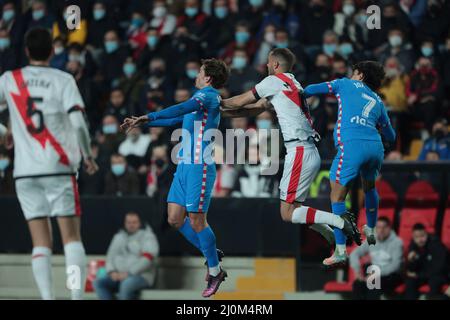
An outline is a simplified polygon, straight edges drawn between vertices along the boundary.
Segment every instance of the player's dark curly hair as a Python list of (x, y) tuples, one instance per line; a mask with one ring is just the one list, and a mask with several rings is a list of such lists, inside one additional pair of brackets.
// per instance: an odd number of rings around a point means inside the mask
[(362, 81), (371, 89), (375, 91), (379, 89), (383, 80), (385, 76), (385, 72), (383, 67), (380, 63), (373, 61), (362, 61), (353, 65), (353, 71), (357, 70), (362, 73), (363, 77)]
[(213, 59), (204, 59), (201, 61), (204, 68), (205, 75), (211, 77), (211, 84), (214, 88), (219, 89), (223, 87), (226, 83), (228, 79), (229, 75), (229, 69), (227, 65), (226, 65), (224, 61), (212, 58)]
[(28, 50), (29, 55), (30, 59), (40, 61), (46, 61), (50, 56), (52, 52), (53, 48), (53, 44), (52, 37), (50, 33), (47, 29), (38, 27), (39, 28), (34, 28), (28, 31), (25, 36), (25, 46)]

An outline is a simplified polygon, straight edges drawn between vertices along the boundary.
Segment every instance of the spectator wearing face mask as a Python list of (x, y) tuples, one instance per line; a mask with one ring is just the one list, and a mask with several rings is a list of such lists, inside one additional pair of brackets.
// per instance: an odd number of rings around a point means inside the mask
[(340, 38), (339, 45), (337, 49), (338, 54), (347, 61), (349, 65), (353, 65), (359, 61), (365, 60), (368, 58), (364, 53), (363, 51), (359, 50), (359, 46), (352, 42), (350, 38), (346, 36), (344, 36)]
[(213, 8), (211, 16), (210, 23), (209, 27), (210, 31), (207, 38), (208, 48), (208, 56), (217, 56), (221, 54), (221, 50), (229, 43), (233, 40), (233, 30), (229, 27), (235, 25), (237, 18), (236, 14), (232, 12), (228, 5), (228, 0), (213, 0)]
[(117, 87), (112, 89), (110, 95), (110, 99), (106, 107), (104, 115), (111, 115), (115, 117), (119, 123), (122, 123), (123, 121), (128, 115), (133, 113), (128, 103), (126, 102), (124, 93), (122, 89)]
[(412, 235), (412, 239), (409, 245), (407, 256), (406, 275), (406, 283), (405, 299), (410, 300), (416, 300), (419, 296), (419, 286), (423, 284), (428, 284), (430, 288), (427, 297), (433, 299), (442, 299), (443, 295), (440, 288), (448, 281), (448, 258), (446, 248), (439, 239), (429, 234), (423, 224), (418, 223), (413, 226)]
[(106, 87), (111, 87), (113, 81), (119, 79), (122, 73), (122, 69), (124, 62), (129, 55), (129, 51), (127, 47), (121, 45), (119, 36), (116, 31), (110, 30), (105, 34), (104, 39), (104, 51), (100, 58), (100, 63), (99, 68), (101, 73), (103, 77), (104, 83)]
[(231, 65), (231, 70), (230, 77), (228, 81), (228, 88), (231, 94), (232, 95), (236, 95), (251, 89), (256, 84), (261, 80), (261, 76), (260, 76), (255, 68), (249, 64), (248, 58), (245, 50), (241, 49), (235, 50)]
[(168, 193), (173, 179), (174, 167), (170, 160), (167, 145), (159, 145), (152, 148), (150, 164), (148, 172), (146, 176), (146, 194), (150, 197), (156, 197), (162, 204)]
[(242, 21), (236, 24), (234, 37), (234, 41), (228, 44), (223, 53), (221, 57), (227, 64), (230, 64), (232, 59), (234, 55), (234, 51), (237, 49), (242, 49), (246, 51), (248, 57), (252, 62), (255, 52), (256, 54), (256, 41), (252, 38), (249, 27), (248, 22)]
[(397, 58), (402, 66), (403, 66), (406, 73), (409, 73), (414, 66), (416, 58), (413, 50), (411, 44), (406, 41), (404, 33), (401, 29), (395, 28), (388, 32), (388, 43), (386, 43), (377, 50), (375, 52), (376, 58), (384, 62), (387, 58), (393, 56)]
[(147, 134), (143, 134), (141, 128), (134, 128), (127, 134), (127, 138), (121, 143), (118, 150), (120, 154), (127, 158), (129, 165), (136, 169), (140, 169), (140, 166), (144, 164), (146, 152), (151, 142), (151, 137)]
[(151, 60), (155, 57), (160, 57), (166, 61), (168, 54), (168, 37), (158, 34), (158, 30), (152, 27), (147, 30), (146, 35), (146, 44), (139, 56), (137, 60), (137, 63), (140, 68), (145, 68)]
[(95, 74), (97, 71), (97, 66), (90, 51), (86, 50), (84, 47), (77, 43), (74, 43), (66, 47), (66, 49), (68, 56), (68, 62), (75, 61), (80, 63), (83, 68), (85, 74), (90, 77), (94, 78)]
[(429, 59), (430, 59), (432, 64), (435, 69), (440, 71), (441, 69), (442, 64), (441, 57), (432, 39), (426, 39), (419, 44), (420, 52), (419, 56), (425, 57)]
[(166, 1), (162, 0), (157, 0), (153, 2), (152, 17), (150, 21), (150, 27), (156, 30), (159, 37), (165, 36), (167, 35), (171, 35), (175, 29), (177, 22), (176, 17), (168, 12), (166, 4)]
[(32, 3), (31, 8), (31, 19), (28, 24), (27, 29), (28, 30), (38, 27), (42, 27), (51, 30), (55, 21), (54, 16), (48, 12), (46, 2), (43, 0), (37, 0)]
[(191, 92), (193, 92), (197, 90), (195, 86), (195, 84), (196, 78), (200, 70), (200, 62), (196, 59), (191, 59), (186, 62), (184, 73), (183, 75), (179, 76), (177, 84), (177, 86), (181, 86), (183, 87), (190, 88)]
[(97, 137), (97, 141), (99, 145), (99, 153), (98, 160), (99, 166), (103, 166), (107, 167), (109, 165), (111, 154), (116, 153), (120, 144), (125, 138), (123, 133), (119, 131), (119, 123), (116, 117), (112, 115), (105, 115), (102, 120), (102, 124), (101, 133), (99, 133)]
[(85, 72), (83, 65), (77, 60), (68, 61), (65, 67), (65, 70), (72, 75), (75, 79), (79, 90), (85, 104), (85, 110), (87, 117), (89, 121), (89, 129), (91, 134), (93, 134), (99, 129), (98, 127), (102, 120), (103, 108), (100, 107), (101, 91), (96, 82), (89, 76)]
[(406, 88), (408, 80), (408, 76), (403, 73), (403, 68), (396, 57), (388, 57), (384, 64), (386, 75), (381, 87), (378, 92), (384, 96), (384, 102), (390, 116), (392, 125), (397, 132), (399, 137), (398, 141), (401, 143), (402, 152), (407, 152), (411, 138), (408, 132), (408, 127), (409, 123), (408, 118), (408, 105), (406, 93)]
[(265, 198), (274, 197), (278, 196), (278, 183), (273, 176), (263, 175), (262, 173), (266, 167), (260, 161), (257, 145), (250, 145), (247, 150), (247, 163), (236, 168), (237, 172), (236, 177), (235, 184), (231, 193), (231, 197), (236, 197)]
[(178, 78), (178, 75), (183, 74), (185, 70), (185, 66), (188, 60), (197, 59), (204, 53), (203, 49), (201, 50), (199, 42), (190, 34), (186, 26), (182, 25), (177, 27), (175, 33), (171, 36), (170, 41), (168, 45), (168, 52), (166, 56), (166, 60), (171, 62), (168, 68), (173, 79)]
[(323, 38), (322, 49), (322, 53), (326, 55), (330, 61), (331, 62), (332, 62), (334, 58), (338, 56), (338, 52), (339, 40), (337, 35), (334, 31), (330, 30), (329, 30), (324, 33)]
[(438, 104), (440, 80), (437, 71), (432, 67), (431, 62), (428, 58), (421, 57), (416, 64), (416, 69), (411, 72), (407, 86), (407, 91), (408, 103), (414, 120), (419, 121), (424, 123), (426, 129), (430, 132), (435, 118), (438, 112)]
[(388, 1), (385, 5), (381, 7), (381, 18), (380, 22), (381, 28), (373, 28), (368, 30), (368, 40), (366, 44), (370, 50), (374, 50), (379, 51), (384, 49), (384, 44), (386, 43), (386, 39), (390, 36), (392, 30), (399, 30), (402, 34), (403, 42), (407, 43), (406, 39), (408, 39), (412, 36), (411, 33), (411, 25), (408, 17), (398, 6), (397, 1)]
[[(16, 6), (15, 1), (4, 1), (2, 8), (2, 14), (0, 17), (0, 29), (3, 29), (7, 31), (10, 39), (10, 46), (14, 51), (16, 55), (16, 58), (19, 62), (22, 57), (23, 59), (22, 45), (24, 37), (23, 37), (25, 25), (24, 20), (20, 12)], [(4, 71), (0, 71), (0, 73)]]
[(125, 100), (129, 102), (130, 108), (129, 112), (135, 113), (135, 109), (139, 102), (141, 93), (145, 85), (145, 80), (144, 80), (142, 72), (139, 71), (135, 62), (132, 57), (128, 57), (125, 61), (122, 68), (123, 72), (123, 76), (119, 80), (118, 87), (124, 92)]
[[(354, 0), (344, 0), (342, 4), (342, 9), (334, 14), (334, 25), (333, 29), (336, 34), (340, 37), (345, 36), (347, 42), (352, 43), (353, 48), (353, 52), (359, 50), (364, 50), (364, 46), (366, 41), (363, 28), (366, 29), (358, 20), (360, 16), (356, 4)], [(365, 17), (365, 7), (363, 13)], [(342, 51), (340, 55), (344, 55)], [(342, 50), (345, 51), (346, 49)]]
[(58, 37), (53, 40), (53, 47), (54, 53), (50, 61), (50, 66), (57, 69), (61, 70), (65, 70), (65, 67), (68, 60), (68, 54), (65, 48), (64, 42), (63, 39)]
[(13, 175), (13, 164), (10, 156), (6, 149), (2, 147), (0, 149), (0, 195), (15, 195), (15, 189)]
[(55, 22), (53, 23), (52, 32), (54, 38), (61, 38), (64, 42), (64, 43), (69, 45), (75, 43), (82, 45), (86, 43), (88, 28), (86, 19), (84, 19), (82, 15), (79, 23), (76, 28), (70, 29), (67, 26), (68, 15), (66, 11), (67, 7), (66, 5), (57, 17)]
[(334, 23), (334, 17), (332, 11), (327, 9), (326, 4), (324, 0), (314, 0), (309, 1), (308, 6), (300, 13), (301, 17), (301, 37), (300, 42), (304, 44), (308, 47), (307, 50), (308, 55), (313, 56), (316, 54), (323, 42), (322, 35), (328, 30), (332, 30)]
[(184, 12), (178, 17), (177, 22), (177, 26), (182, 26), (186, 27), (188, 32), (195, 40), (200, 42), (204, 40), (206, 35), (209, 31), (209, 17), (202, 11), (199, 0), (185, 0), (184, 3)]
[(105, 4), (104, 0), (99, 1), (95, 1), (93, 6), (92, 13), (92, 17), (89, 21), (88, 26), (88, 30), (87, 43), (90, 49), (97, 51), (103, 49), (103, 40), (105, 35), (107, 31), (112, 30), (118, 30), (118, 26), (116, 22), (112, 19)]
[(131, 16), (130, 23), (126, 32), (126, 36), (128, 43), (130, 47), (133, 52), (133, 58), (137, 58), (140, 55), (147, 44), (147, 33), (146, 33), (148, 26), (147, 21), (146, 23), (147, 18), (142, 12), (135, 10)]
[(18, 62), (16, 54), (13, 48), (11, 48), (11, 42), (8, 33), (6, 29), (0, 29), (0, 74), (6, 71), (16, 69), (18, 66)]
[(426, 140), (419, 155), (418, 160), (426, 160), (426, 155), (430, 152), (435, 152), (438, 154), (438, 158), (442, 160), (450, 160), (450, 136), (448, 132), (448, 122), (444, 119), (440, 119), (434, 123), (432, 130), (432, 136)]
[(139, 194), (139, 179), (137, 174), (135, 170), (130, 166), (128, 166), (127, 161), (123, 155), (117, 154), (113, 154), (110, 159), (110, 171), (106, 173), (105, 178), (105, 188), (104, 193), (107, 195), (123, 196), (128, 195), (135, 195)]

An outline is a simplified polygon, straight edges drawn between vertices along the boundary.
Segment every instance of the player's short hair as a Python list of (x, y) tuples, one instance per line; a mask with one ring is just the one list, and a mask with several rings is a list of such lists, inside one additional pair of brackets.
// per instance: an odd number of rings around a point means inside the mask
[(44, 28), (33, 28), (26, 33), (25, 38), (25, 46), (28, 51), (29, 57), (31, 60), (44, 61), (48, 60), (52, 52), (53, 46), (52, 36), (48, 30)]
[(276, 48), (272, 50), (271, 49), (270, 55), (276, 57), (279, 62), (283, 67), (286, 72), (291, 71), (296, 61), (296, 57), (295, 56), (290, 49), (286, 48)]
[(211, 77), (211, 84), (214, 88), (219, 89), (223, 87), (226, 83), (228, 79), (229, 75), (229, 69), (227, 65), (226, 65), (224, 61), (213, 58), (211, 59), (203, 59), (201, 62), (204, 69), (205, 75)]
[(383, 222), (388, 226), (391, 227), (391, 222), (389, 218), (382, 216), (383, 217), (379, 217), (378, 220), (378, 221)]
[(414, 224), (414, 225), (412, 229), (413, 233), (415, 231), (426, 231), (426, 230), (425, 226), (421, 223), (418, 223)]
[(371, 89), (375, 91), (379, 89), (383, 80), (385, 76), (385, 72), (383, 66), (379, 62), (371, 61), (362, 61), (357, 63), (352, 67), (353, 71), (357, 70), (362, 73), (363, 77), (362, 81)]

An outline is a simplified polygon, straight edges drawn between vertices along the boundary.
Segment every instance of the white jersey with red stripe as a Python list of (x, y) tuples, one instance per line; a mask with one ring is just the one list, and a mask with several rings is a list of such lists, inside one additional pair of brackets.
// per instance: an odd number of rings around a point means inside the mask
[(14, 174), (15, 178), (48, 175), (68, 174), (75, 173), (81, 160), (80, 148), (78, 143), (77, 134), (69, 119), (69, 111), (84, 109), (84, 105), (74, 78), (68, 73), (45, 66), (28, 66), (21, 69), (5, 72), (0, 78), (0, 103), (6, 101), (8, 106), (15, 149)]
[(285, 143), (293, 141), (300, 141), (298, 142), (308, 141), (310, 137), (313, 137), (316, 133), (312, 127), (312, 122), (309, 110), (305, 100), (301, 95), (303, 89), (299, 82), (296, 80), (294, 75), (290, 73), (280, 73), (282, 74), (269, 75), (254, 87), (253, 92), (257, 98), (267, 98), (271, 103), (275, 110)]

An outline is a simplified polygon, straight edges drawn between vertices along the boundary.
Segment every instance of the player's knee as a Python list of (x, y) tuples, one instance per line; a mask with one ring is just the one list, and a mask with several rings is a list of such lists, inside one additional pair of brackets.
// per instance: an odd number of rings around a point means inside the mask
[(197, 233), (202, 231), (206, 226), (206, 222), (204, 219), (198, 218), (191, 218), (190, 221), (192, 229)]

